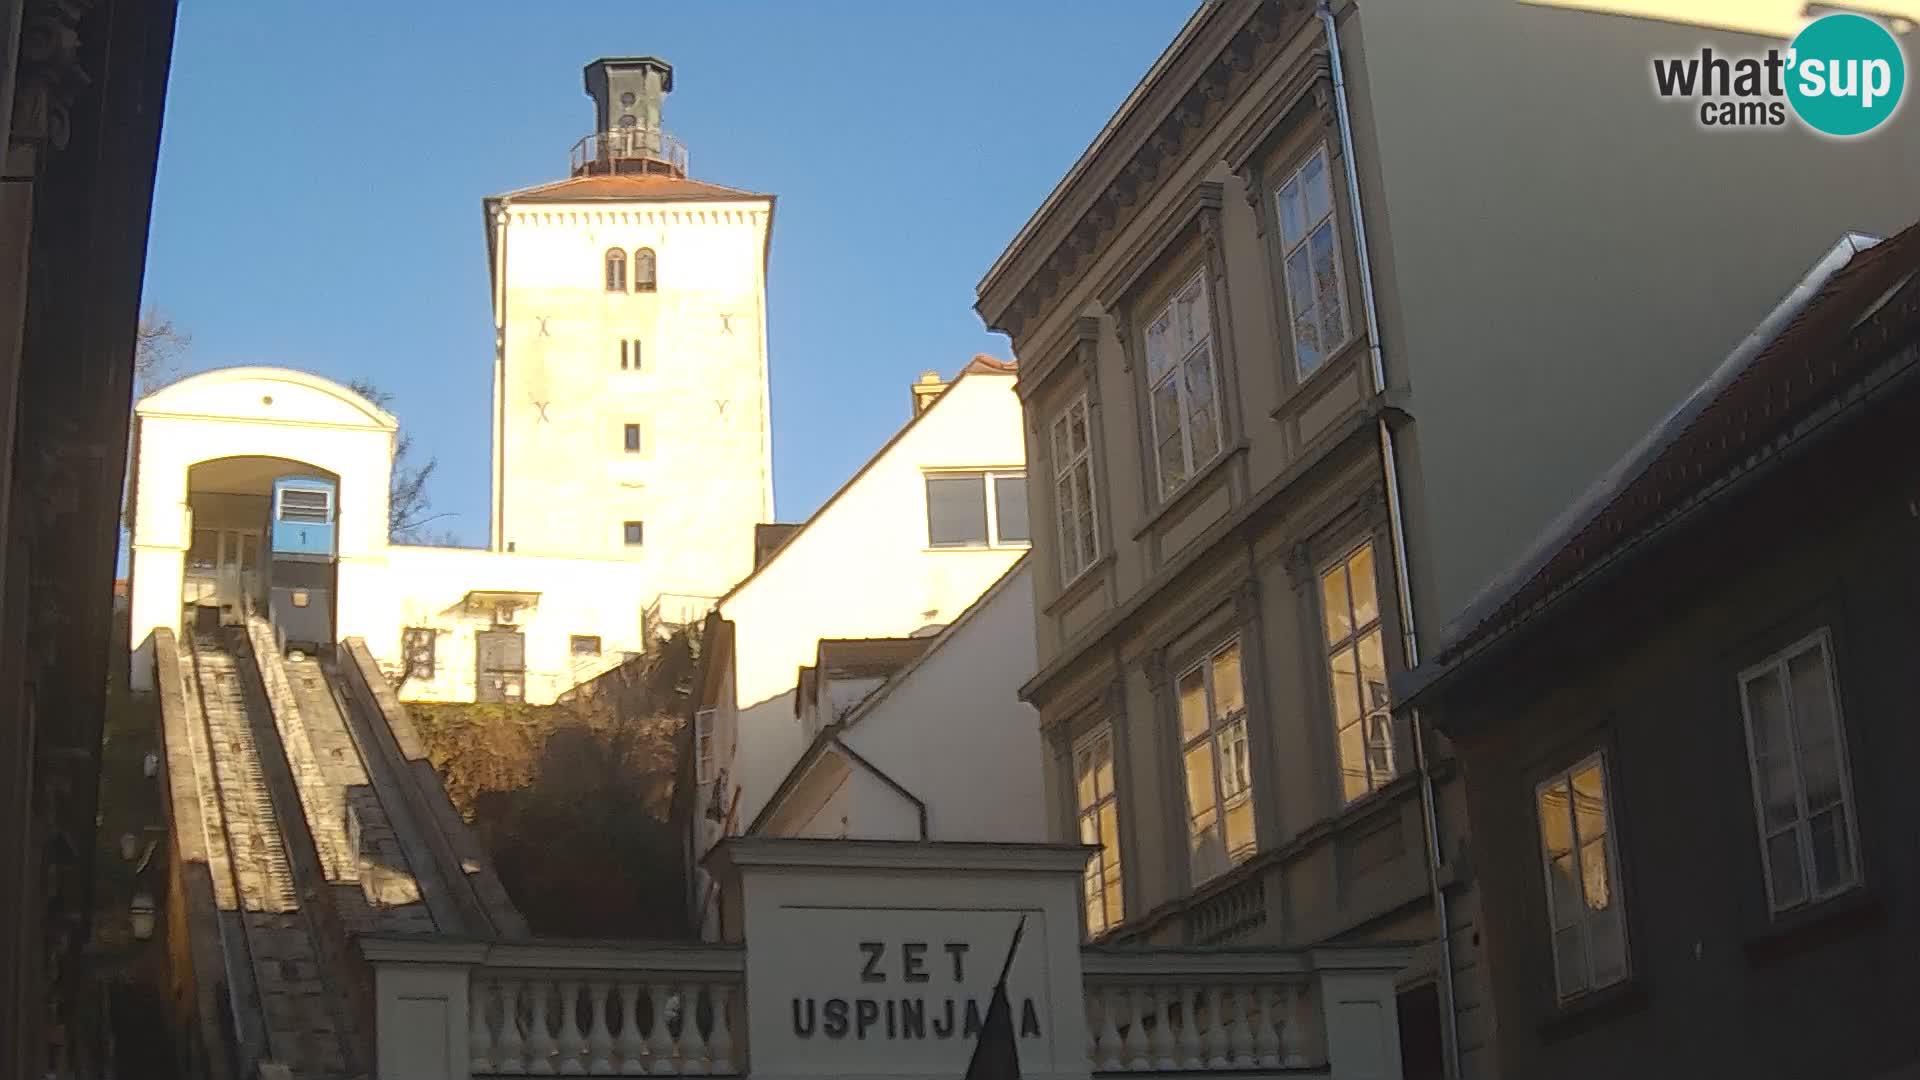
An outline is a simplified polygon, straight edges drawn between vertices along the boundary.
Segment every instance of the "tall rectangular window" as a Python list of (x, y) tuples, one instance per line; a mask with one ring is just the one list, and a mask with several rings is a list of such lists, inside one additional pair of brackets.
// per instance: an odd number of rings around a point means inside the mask
[(620, 339), (620, 361), (622, 370), (641, 371), (643, 354), (641, 339)]
[(436, 631), (431, 628), (412, 627), (403, 629), (402, 655), (405, 668), (403, 681), (412, 679), (433, 680), (435, 673), (435, 657)]
[(1397, 744), (1389, 696), (1372, 543), (1363, 544), (1321, 575), (1323, 625), (1343, 801), (1349, 803), (1376, 790), (1398, 775)]
[(1596, 754), (1540, 784), (1535, 792), (1552, 936), (1552, 951), (1558, 992), (1562, 1000), (1624, 980), (1629, 971), (1624, 913), (1618, 886), (1618, 861), (1612, 834), (1608, 782), (1603, 754)]
[(625, 453), (636, 454), (642, 450), (641, 425), (634, 423), (624, 425), (623, 441)]
[(1177, 680), (1179, 729), (1189, 822), (1190, 864), (1194, 885), (1212, 879), (1251, 855), (1255, 848), (1253, 801), (1239, 640), (1228, 641), (1182, 673)]
[(1298, 375), (1303, 379), (1313, 373), (1348, 337), (1334, 198), (1327, 150), (1323, 145), (1289, 176), (1276, 195), (1285, 284)]
[(929, 546), (935, 548), (992, 547), (1025, 545), (1030, 542), (1025, 474), (1019, 471), (987, 472), (932, 473), (925, 476)]
[(1771, 912), (1780, 913), (1842, 893), (1861, 882), (1849, 773), (1829, 636), (1824, 629), (1741, 674), (1740, 685), (1767, 893)]
[(623, 536), (624, 544), (628, 546), (639, 546), (643, 544), (644, 536), (644, 523), (640, 521), (626, 521), (623, 525)]
[(1150, 402), (1150, 425), (1160, 494), (1163, 498), (1178, 489), (1221, 450), (1220, 409), (1211, 332), (1208, 296), (1204, 271), (1193, 276), (1151, 321), (1146, 332), (1147, 379)]
[(1084, 877), (1084, 898), (1088, 935), (1097, 937), (1120, 923), (1123, 917), (1121, 850), (1118, 829), (1118, 798), (1114, 782), (1115, 770), (1111, 727), (1104, 723), (1075, 743), (1073, 755), (1076, 808), (1081, 843), (1100, 846), (1101, 851), (1089, 861)]
[(1083, 393), (1058, 415), (1050, 426), (1062, 583), (1072, 582), (1099, 558), (1099, 540), (1096, 522), (1090, 423), (1087, 398)]
[(697, 781), (702, 784), (710, 783), (714, 775), (714, 721), (716, 710), (710, 706), (696, 711), (695, 718), (695, 726)]

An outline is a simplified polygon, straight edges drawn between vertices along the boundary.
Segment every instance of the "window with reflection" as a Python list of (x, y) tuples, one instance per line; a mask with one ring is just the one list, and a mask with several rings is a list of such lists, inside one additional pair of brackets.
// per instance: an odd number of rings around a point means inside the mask
[(1255, 849), (1253, 797), (1239, 639), (1227, 641), (1181, 673), (1176, 683), (1179, 732), (1187, 803), (1191, 877), (1196, 885), (1215, 877), (1252, 855)]
[(1328, 673), (1343, 803), (1349, 803), (1375, 791), (1399, 774), (1399, 742), (1390, 703), (1373, 545), (1368, 541), (1321, 575), (1321, 602)]
[(1100, 846), (1100, 852), (1090, 859), (1084, 874), (1084, 896), (1088, 936), (1097, 937), (1121, 923), (1124, 914), (1118, 811), (1112, 732), (1110, 725), (1104, 723), (1075, 742), (1073, 757), (1076, 809), (1081, 843)]
[(1303, 379), (1314, 373), (1331, 353), (1348, 340), (1348, 331), (1331, 171), (1327, 147), (1321, 146), (1284, 181), (1276, 195), (1284, 281), (1298, 376)]
[(1629, 972), (1625, 919), (1619, 888), (1618, 860), (1614, 845), (1605, 755), (1596, 754), (1540, 784), (1535, 791), (1550, 922), (1552, 955), (1558, 996), (1564, 1000), (1625, 980)]
[(1830, 638), (1824, 629), (1741, 674), (1740, 685), (1769, 910), (1778, 915), (1843, 893), (1861, 883), (1855, 823)]
[(1056, 416), (1050, 427), (1062, 584), (1074, 581), (1099, 559), (1099, 539), (1095, 516), (1092, 447), (1087, 395), (1081, 394)]
[(627, 287), (627, 257), (623, 250), (616, 248), (607, 250), (604, 257), (605, 289), (610, 292), (625, 292)]
[(639, 248), (634, 253), (634, 279), (633, 292), (654, 292), (656, 288), (656, 253), (650, 248)]
[(1196, 273), (1148, 323), (1145, 346), (1151, 429), (1159, 494), (1163, 498), (1175, 491), (1221, 452), (1222, 444), (1219, 396), (1205, 272)]

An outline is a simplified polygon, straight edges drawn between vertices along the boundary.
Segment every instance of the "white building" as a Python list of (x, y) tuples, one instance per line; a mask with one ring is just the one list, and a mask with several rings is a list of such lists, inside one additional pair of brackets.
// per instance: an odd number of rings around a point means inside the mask
[[(803, 668), (819, 666), (825, 642), (935, 635), (960, 618), (1025, 552), (1029, 544), (1021, 406), (1013, 390), (1014, 367), (982, 357), (972, 361), (949, 387), (926, 381), (914, 389), (915, 416), (772, 555), (720, 600), (709, 620), (695, 736), (697, 780), (689, 854), (697, 861), (718, 840), (754, 822), (818, 733), (815, 708), (795, 709)], [(710, 908), (713, 886), (697, 873), (695, 904)], [(1031, 663), (1011, 655), (1008, 663)]]
[(749, 836), (829, 839), (1036, 843), (1047, 839), (1042, 747), (1036, 710), (1018, 699), (1018, 687), (1033, 674), (1033, 590), (1029, 559), (1023, 558), (937, 637), (821, 642), (819, 661), (803, 671), (796, 703), (803, 732), (812, 733), (809, 745), (747, 830)]
[(659, 127), (660, 102), (673, 83), (671, 67), (653, 58), (596, 61), (585, 70), (597, 131), (575, 145), (570, 178), (485, 200), (495, 329), (492, 520), (489, 551), (390, 544), (389, 487), (397, 419), (331, 380), (279, 368), (236, 368), (196, 375), (147, 397), (136, 406), (130, 523), (132, 641), (144, 642), (153, 628), (236, 621), (268, 605), (276, 479), (305, 475), (332, 489), (316, 513), (332, 526), (331, 563), (300, 590), (330, 642), (363, 636), (408, 700), (523, 700), (541, 704), (643, 649), (660, 624), (692, 622), (752, 569), (755, 526), (772, 515), (765, 307), (766, 262), (774, 199), (690, 180), (685, 149)]

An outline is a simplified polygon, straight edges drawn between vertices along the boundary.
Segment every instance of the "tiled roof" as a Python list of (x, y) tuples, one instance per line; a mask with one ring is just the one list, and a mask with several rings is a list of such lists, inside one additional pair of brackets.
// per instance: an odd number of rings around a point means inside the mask
[(1492, 584), (1453, 620), (1434, 659), (1443, 667), (1529, 615), (1635, 539), (1660, 526), (1670, 514), (1714, 486), (1864, 374), (1902, 340), (1911, 341), (1920, 324), (1920, 224), (1852, 256), (1763, 347), (1724, 366), (1569, 511), (1535, 545), (1532, 554)]
[(510, 192), (500, 197), (519, 202), (563, 202), (605, 200), (646, 200), (669, 201), (760, 199), (768, 196), (699, 181), (661, 174), (604, 174), (581, 176)]

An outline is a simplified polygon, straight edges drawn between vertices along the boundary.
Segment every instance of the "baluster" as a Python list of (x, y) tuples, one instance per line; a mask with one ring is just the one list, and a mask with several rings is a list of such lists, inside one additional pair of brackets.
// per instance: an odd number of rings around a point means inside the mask
[(561, 1007), (559, 1042), (559, 1073), (563, 1075), (584, 1075), (586, 1071), (581, 1059), (586, 1043), (578, 1018), (578, 1003), (581, 984), (575, 981), (566, 981), (559, 984)]
[(698, 984), (688, 983), (681, 988), (681, 1028), (679, 1040), (679, 1049), (682, 1062), (681, 1072), (685, 1075), (704, 1075), (708, 1073), (707, 1046), (700, 1032), (697, 1013), (702, 987)]
[(647, 1045), (640, 1028), (640, 1001), (644, 986), (636, 982), (623, 982), (616, 985), (622, 1014), (622, 1029), (618, 1044), (622, 1075), (644, 1075), (647, 1069), (644, 1057)]
[(648, 1053), (650, 1060), (650, 1072), (655, 1075), (670, 1075), (676, 1071), (673, 1059), (675, 1045), (667, 1024), (667, 1008), (668, 990), (663, 984), (655, 984), (649, 987), (652, 1012), (650, 1034), (648, 1040)]
[(1248, 1024), (1248, 1001), (1249, 987), (1242, 985), (1233, 990), (1233, 1005), (1227, 1027), (1227, 1037), (1230, 1049), (1232, 1066), (1238, 1069), (1248, 1069), (1254, 1067), (1253, 1036)]
[(1209, 997), (1208, 1016), (1208, 1051), (1207, 1066), (1212, 1069), (1225, 1069), (1231, 1066), (1225, 1003), (1229, 999), (1225, 990), (1216, 984)]
[(728, 1013), (734, 997), (734, 988), (727, 984), (715, 984), (710, 990), (713, 1016), (712, 1031), (708, 1043), (711, 1061), (711, 1072), (716, 1075), (728, 1075), (737, 1071), (732, 1059), (734, 1048), (732, 1035), (728, 1020)]
[(612, 1060), (612, 1036), (608, 1026), (606, 1006), (609, 987), (605, 981), (596, 981), (589, 985), (589, 996), (591, 1012), (588, 1045), (590, 1060), (587, 1071), (592, 1075), (612, 1075), (615, 1071)]
[(1100, 1038), (1100, 1032), (1096, 1014), (1100, 1011), (1095, 993), (1083, 989), (1083, 1004), (1085, 1013), (1086, 1047), (1085, 1055), (1090, 1070), (1099, 1070)]
[(1131, 1015), (1131, 1021), (1125, 1044), (1128, 1069), (1132, 1071), (1146, 1071), (1153, 1067), (1149, 1056), (1150, 1042), (1146, 1029), (1147, 1010), (1144, 1006), (1148, 999), (1147, 992), (1135, 989), (1128, 992)]
[(1101, 1070), (1120, 1070), (1124, 1065), (1122, 1041), (1117, 1026), (1117, 1017), (1121, 1009), (1122, 993), (1109, 987), (1101, 996), (1101, 1023), (1098, 1039), (1101, 1055), (1093, 1062), (1093, 1068)]
[(1182, 1067), (1190, 1071), (1200, 1071), (1205, 1063), (1198, 1012), (1200, 1001), (1204, 993), (1204, 988), (1196, 986), (1176, 987), (1174, 993), (1179, 1002), (1182, 1023), (1177, 1042), (1178, 1055), (1177, 1059)]
[(1281, 1045), (1281, 1058), (1283, 1066), (1290, 1068), (1304, 1067), (1308, 1065), (1305, 1049), (1304, 1033), (1301, 1029), (1299, 1012), (1300, 996), (1298, 988), (1290, 986), (1282, 989), (1279, 996), (1280, 1011), (1277, 1025), (1277, 1035)]
[(1157, 986), (1151, 991), (1155, 1024), (1151, 1037), (1152, 1054), (1156, 1069), (1169, 1071), (1179, 1068), (1174, 1053), (1175, 1046), (1172, 1029), (1172, 1004), (1178, 994), (1177, 990), (1170, 992)]
[(557, 1047), (548, 1024), (548, 1007), (553, 985), (545, 980), (529, 980), (529, 995), (532, 1008), (529, 1045), (531, 1059), (529, 1072), (535, 1075), (554, 1075)]
[(1281, 1059), (1282, 1045), (1278, 1036), (1272, 1011), (1272, 989), (1264, 985), (1255, 988), (1258, 1004), (1258, 1022), (1255, 1034), (1255, 1051), (1258, 1066), (1265, 1069), (1279, 1068)]
[(474, 977), (470, 985), (470, 1056), (469, 1073), (473, 1075), (490, 1075), (494, 1073), (493, 1046), (493, 1036), (488, 1022), (487, 1013), (495, 983), (491, 980)]
[(525, 1046), (520, 1023), (520, 995), (522, 980), (515, 978), (500, 979), (502, 1021), (494, 1060), (499, 1073), (507, 1075), (522, 1075), (526, 1073)]

